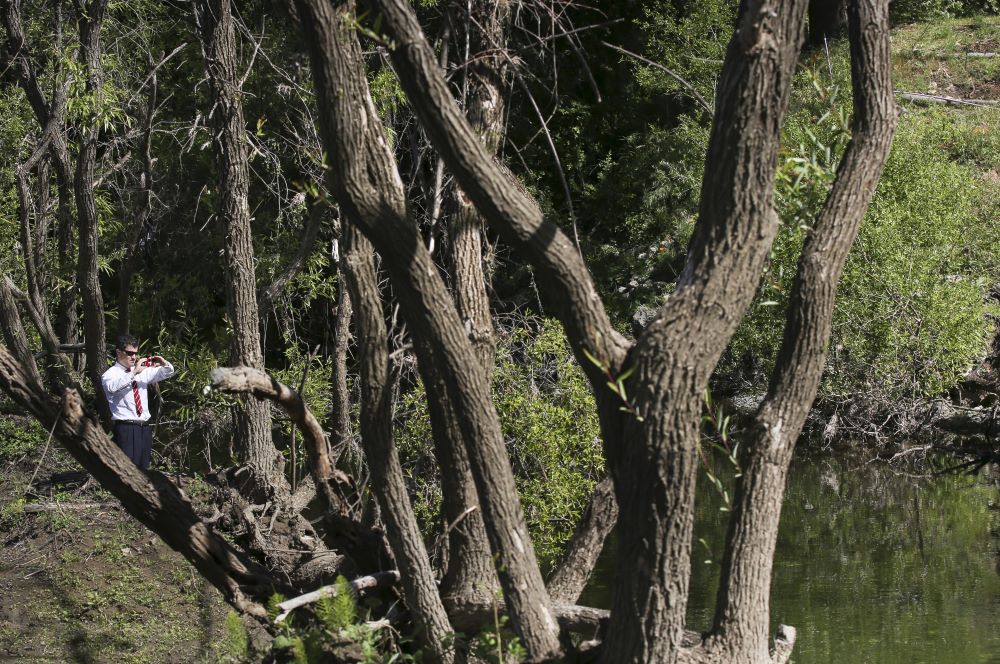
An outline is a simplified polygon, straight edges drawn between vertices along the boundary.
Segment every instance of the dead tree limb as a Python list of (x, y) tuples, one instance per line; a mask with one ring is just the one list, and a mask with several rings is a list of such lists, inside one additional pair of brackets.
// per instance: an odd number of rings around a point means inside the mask
[(325, 435), (318, 421), (308, 408), (298, 393), (288, 386), (272, 378), (261, 370), (248, 367), (215, 368), (210, 375), (210, 387), (225, 393), (250, 393), (258, 398), (275, 401), (286, 410), (290, 417), (302, 431), (303, 441), (310, 457), (311, 472), (319, 494), (324, 504), (324, 517), (334, 536), (342, 538), (345, 549), (356, 563), (369, 566), (377, 565), (379, 560), (392, 560), (383, 546), (381, 536), (362, 525), (352, 510), (356, 488), (353, 481), (349, 476), (332, 465), (328, 456)]

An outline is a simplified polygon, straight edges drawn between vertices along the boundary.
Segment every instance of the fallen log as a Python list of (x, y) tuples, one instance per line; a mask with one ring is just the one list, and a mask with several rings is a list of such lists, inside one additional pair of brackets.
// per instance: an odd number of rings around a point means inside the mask
[(914, 93), (897, 91), (897, 94), (905, 101), (921, 104), (941, 104), (955, 106), (992, 107), (1000, 105), (1000, 100), (980, 99), (962, 99), (953, 97), (923, 93)]
[(58, 511), (72, 510), (76, 511), (94, 509), (109, 509), (119, 507), (119, 503), (31, 503), (24, 506), (22, 510), (25, 513), (36, 513)]

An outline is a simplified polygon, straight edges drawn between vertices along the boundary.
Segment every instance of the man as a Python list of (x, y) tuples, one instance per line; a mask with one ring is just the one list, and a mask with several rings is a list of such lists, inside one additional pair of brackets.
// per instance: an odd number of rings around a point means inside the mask
[(116, 344), (116, 362), (102, 375), (102, 386), (110, 407), (113, 422), (112, 439), (138, 467), (144, 470), (149, 468), (152, 442), (152, 430), (149, 423), (150, 417), (147, 387), (174, 375), (174, 367), (161, 356), (137, 358), (138, 340), (130, 335), (120, 335)]

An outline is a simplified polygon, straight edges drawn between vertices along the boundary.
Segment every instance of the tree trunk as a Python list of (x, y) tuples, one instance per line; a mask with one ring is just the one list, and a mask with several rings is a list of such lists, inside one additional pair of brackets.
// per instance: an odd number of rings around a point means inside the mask
[(585, 588), (587, 583), (601, 553), (607, 536), (617, 523), (619, 514), (617, 502), (614, 495), (614, 485), (610, 476), (606, 476), (595, 486), (588, 504), (559, 562), (556, 566), (547, 583), (547, 588), (553, 601), (559, 603), (575, 603)]
[(429, 392), (435, 388), (435, 376), (428, 367), (432, 361), (445, 382), (446, 398), (452, 404), (465, 441), (488, 534), (513, 625), (532, 660), (554, 656), (559, 651), (558, 626), (535, 559), (485, 373), (474, 354), (453, 303), (412, 219), (407, 215), (404, 190), (368, 91), (359, 44), (351, 30), (357, 19), (352, 4), (301, 0), (297, 2), (311, 58), (321, 117), (321, 134), (330, 159), (329, 183), (344, 208), (382, 256), (415, 343), (422, 378)]
[(400, 574), (405, 598), (417, 629), (417, 637), (432, 662), (452, 662), (455, 650), (449, 643), (450, 625), (438, 591), (419, 527), (411, 506), (403, 473), (392, 437), (392, 388), (388, 352), (388, 340), (371, 246), (351, 223), (343, 220), (348, 281), (355, 306), (354, 317), (358, 340), (361, 368), (361, 437), (371, 475), (373, 490), (379, 503), (387, 534)]
[[(217, 212), (223, 220), (226, 276), (227, 309), (233, 330), (229, 364), (263, 369), (263, 364), (256, 293), (255, 264), (248, 198), (249, 183), (247, 141), (236, 58), (236, 46), (230, 0), (199, 0), (194, 6), (210, 88), (213, 141), (219, 173), (218, 197), (219, 205)], [(235, 435), (238, 460), (250, 470), (248, 494), (260, 498), (271, 498), (276, 491), (285, 494), (288, 489), (271, 435), (269, 408), (266, 402), (248, 399), (235, 408)]]
[[(329, 417), (330, 439), (330, 448), (339, 456), (351, 440), (351, 415), (350, 396), (347, 378), (347, 355), (350, 338), (350, 321), (352, 313), (352, 306), (344, 266), (344, 256), (336, 257), (337, 275), (337, 297), (333, 312), (334, 322), (332, 331), (333, 341), (331, 377), (331, 404)], [(337, 241), (341, 252), (343, 247), (343, 229)]]
[(206, 579), (210, 581), (237, 610), (261, 617), (267, 615), (262, 602), (277, 588), (287, 589), (282, 581), (271, 576), (201, 521), (186, 498), (159, 473), (142, 471), (85, 415), (81, 398), (76, 389), (66, 389), (61, 406), (56, 399), (32, 387), (22, 368), (5, 347), (0, 346), (0, 389), (31, 414), (63, 444), (70, 453), (101, 485), (119, 499), (127, 511), (188, 559)]
[[(99, 126), (94, 122), (89, 126), (81, 126), (74, 184), (79, 242), (77, 278), (82, 300), (86, 349), (87, 374), (92, 384), (97, 407), (103, 421), (110, 423), (110, 410), (101, 385), (101, 376), (107, 365), (107, 344), (103, 301), (98, 272), (98, 223), (94, 187), (97, 145)], [(103, 72), (101, 62), (100, 36), (107, 0), (92, 0), (80, 8), (77, 19), (80, 42), (80, 60), (86, 79), (85, 90), (99, 106), (102, 102)]]
[(826, 358), (837, 287), (845, 262), (889, 154), (897, 113), (890, 76), (891, 62), (887, 0), (850, 0), (850, 32), (854, 102), (852, 138), (840, 162), (837, 177), (819, 217), (805, 243), (791, 297), (783, 341), (765, 399), (758, 411), (750, 438), (747, 465), (739, 479), (727, 543), (710, 652), (717, 653), (720, 662), (755, 664), (768, 661), (769, 598), (772, 567), (786, 477), (795, 444), (820, 384)]
[[(488, 598), (496, 584), (484, 527), (467, 459), (459, 437), (435, 446), (442, 473), (444, 524), (447, 529), (446, 572), (442, 582), (442, 593), (451, 600)], [(467, 5), (455, 5), (453, 10), (463, 15), (456, 23), (459, 27), (458, 42), (467, 44), (466, 61), (463, 65), (467, 94), (465, 105), (470, 124), (479, 135), (486, 151), (495, 155), (501, 138), (505, 103), (503, 88), (506, 77), (506, 59), (500, 50), (506, 47), (510, 9), (508, 1), (478, 0)], [(444, 207), (449, 212), (450, 258), (456, 308), (488, 381), (492, 379), (495, 361), (496, 345), (483, 266), (483, 221), (473, 204), (454, 182), (446, 191)]]

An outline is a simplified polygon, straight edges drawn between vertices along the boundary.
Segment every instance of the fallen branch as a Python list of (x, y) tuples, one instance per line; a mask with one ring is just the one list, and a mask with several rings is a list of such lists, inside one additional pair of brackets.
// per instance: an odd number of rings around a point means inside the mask
[(319, 422), (296, 391), (261, 370), (240, 366), (229, 368), (215, 368), (210, 375), (210, 385), (206, 388), (228, 393), (250, 393), (260, 399), (268, 399), (276, 402), (285, 409), (291, 419), (301, 430), (304, 443), (308, 451), (311, 468), (317, 491), (324, 505), (324, 518), (331, 531), (343, 539), (344, 548), (358, 565), (369, 560), (376, 566), (381, 560), (389, 563), (392, 559), (379, 532), (361, 523), (352, 506), (358, 492), (352, 478), (331, 464), (327, 451), (326, 436)]
[(39, 513), (43, 512), (72, 510), (77, 511), (93, 509), (110, 509), (118, 506), (118, 503), (32, 503), (24, 506), (22, 510), (25, 513)]
[(992, 107), (1000, 105), (1000, 100), (972, 99), (963, 99), (946, 96), (921, 93), (914, 93), (897, 91), (897, 94), (905, 101), (921, 104), (940, 104), (956, 106)]
[[(338, 590), (337, 585), (328, 585), (297, 597), (286, 600), (277, 605), (282, 610), (274, 619), (275, 624), (285, 620), (292, 610), (315, 602), (324, 597), (334, 596)], [(397, 571), (393, 570), (356, 578), (348, 583), (348, 587), (356, 597), (363, 592), (381, 587), (390, 587), (394, 585), (401, 579)]]

